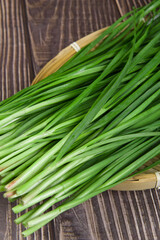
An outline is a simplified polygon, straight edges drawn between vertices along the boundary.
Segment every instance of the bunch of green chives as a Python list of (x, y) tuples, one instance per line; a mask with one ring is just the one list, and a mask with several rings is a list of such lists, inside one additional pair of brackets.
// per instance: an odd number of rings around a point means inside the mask
[[(23, 233), (25, 237), (37, 230), (63, 212), (110, 188), (123, 181), (149, 160), (160, 153), (160, 27), (160, 1), (153, 1), (144, 7), (126, 14), (113, 24), (99, 37), (90, 44), (84, 48), (56, 72), (40, 82), (21, 91), (0, 103), (0, 173), (1, 179), (0, 191), (6, 191), (3, 196), (12, 201), (20, 198), (20, 204), (13, 208), (14, 213), (18, 213), (40, 202), (39, 206), (33, 208), (17, 219), (15, 223), (20, 223), (29, 228)], [(55, 210), (45, 213), (52, 205), (64, 200)], [(159, 164), (160, 160), (153, 164)]]

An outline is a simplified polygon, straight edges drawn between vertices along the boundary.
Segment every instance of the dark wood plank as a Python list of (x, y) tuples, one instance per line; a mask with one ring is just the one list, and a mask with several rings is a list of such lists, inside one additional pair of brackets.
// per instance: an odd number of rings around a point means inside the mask
[[(24, 24), (22, 10), (21, 5), (19, 0), (15, 1), (10, 1), (1, 1), (0, 4), (0, 51), (0, 96), (1, 100), (6, 98), (12, 95), (18, 91), (30, 85), (31, 68), (31, 64), (28, 60), (27, 46), (25, 40)], [(12, 205), (5, 199), (4, 199), (2, 194), (0, 194), (0, 239), (10, 240), (15, 239), (21, 239), (21, 235), (17, 226), (13, 222), (16, 216), (13, 213), (11, 209), (13, 205)]]
[[(58, 53), (61, 49), (80, 38), (94, 31), (113, 23), (116, 19), (128, 11), (134, 6), (138, 7), (147, 4), (150, 0), (45, 0), (27, 0), (23, 1), (17, 0), (2, 0), (0, 3), (0, 54), (0, 81), (1, 89), (0, 96), (2, 100), (29, 85), (34, 76), (44, 65), (48, 61)], [(31, 240), (35, 239), (38, 240), (94, 240), (131, 240), (140, 239), (145, 240), (160, 239), (160, 231), (159, 227), (160, 217), (160, 193), (156, 190), (147, 190), (149, 191), (131, 192), (120, 192), (108, 191), (95, 197), (71, 210), (64, 213), (46, 226), (26, 239)], [(22, 240), (21, 233), (23, 229), (21, 225), (17, 226), (13, 223), (15, 216), (11, 211), (11, 205), (0, 195), (0, 240)]]
[(100, 5), (97, 0), (66, 0), (68, 1), (60, 0), (49, 1), (47, 0), (41, 1), (27, 0), (26, 3), (28, 20), (28, 24), (30, 35), (31, 46), (33, 55), (34, 69), (36, 73), (41, 69), (46, 62), (54, 56), (61, 50), (73, 42), (92, 32), (97, 30), (110, 24), (114, 21), (120, 16), (117, 8), (115, 2), (111, 3), (111, 1), (102, 0)]

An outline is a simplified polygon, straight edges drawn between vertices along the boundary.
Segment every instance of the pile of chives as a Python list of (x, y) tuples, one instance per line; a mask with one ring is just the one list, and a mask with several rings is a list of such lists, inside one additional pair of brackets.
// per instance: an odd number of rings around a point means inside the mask
[[(79, 52), (56, 72), (40, 82), (21, 91), (0, 103), (0, 190), (5, 191), (4, 196), (13, 201), (20, 199), (20, 204), (13, 208), (14, 213), (18, 213), (36, 204), (42, 202), (15, 220), (28, 228), (23, 232), (23, 236), (28, 236), (65, 211), (110, 188), (123, 181), (130, 176), (149, 160), (160, 153), (160, 9), (160, 1), (153, 1), (146, 6), (133, 11), (120, 18), (95, 40)], [(46, 212), (52, 205), (62, 201), (56, 209)], [(158, 160), (154, 165), (160, 163)]]

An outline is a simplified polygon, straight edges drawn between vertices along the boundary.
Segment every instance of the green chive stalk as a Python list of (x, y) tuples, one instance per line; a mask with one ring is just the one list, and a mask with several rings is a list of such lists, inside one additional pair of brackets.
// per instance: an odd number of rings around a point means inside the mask
[[(14, 213), (18, 213), (31, 207), (33, 208), (15, 220), (17, 224), (21, 223), (28, 228), (22, 235), (28, 236), (63, 212), (82, 203), (92, 197), (107, 190), (134, 175), (159, 164), (159, 159), (146, 168), (140, 169), (146, 162), (160, 153), (160, 22), (160, 2), (155, 0), (144, 7), (131, 11), (119, 19), (102, 33), (98, 38), (82, 49), (56, 72), (34, 85), (26, 88), (0, 103), (0, 191), (11, 201), (20, 200), (19, 204), (13, 208)], [(55, 203), (59, 204), (57, 208), (49, 212), (45, 212)], [(35, 208), (36, 203), (41, 203)]]

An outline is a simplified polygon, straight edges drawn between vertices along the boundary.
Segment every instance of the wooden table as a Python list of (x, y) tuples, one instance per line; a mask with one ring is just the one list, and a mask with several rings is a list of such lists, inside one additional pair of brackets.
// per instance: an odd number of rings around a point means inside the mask
[[(30, 84), (34, 77), (47, 61), (57, 54), (62, 49), (74, 41), (94, 31), (113, 23), (116, 19), (132, 8), (132, 6), (138, 6), (147, 4), (148, 0), (64, 0), (0, 0), (0, 95), (1, 99), (5, 99)], [(49, 239), (54, 240), (152, 240), (160, 239), (160, 211), (159, 207), (160, 201), (160, 192), (156, 190), (147, 191), (131, 192), (125, 192), (107, 191), (77, 207), (64, 213), (39, 231), (27, 239), (45, 240)], [(21, 232), (23, 230), (22, 226), (16, 226), (13, 221), (16, 216), (12, 213), (11, 209), (14, 204), (8, 203), (0, 193), (0, 240), (18, 240), (22, 239)]]

